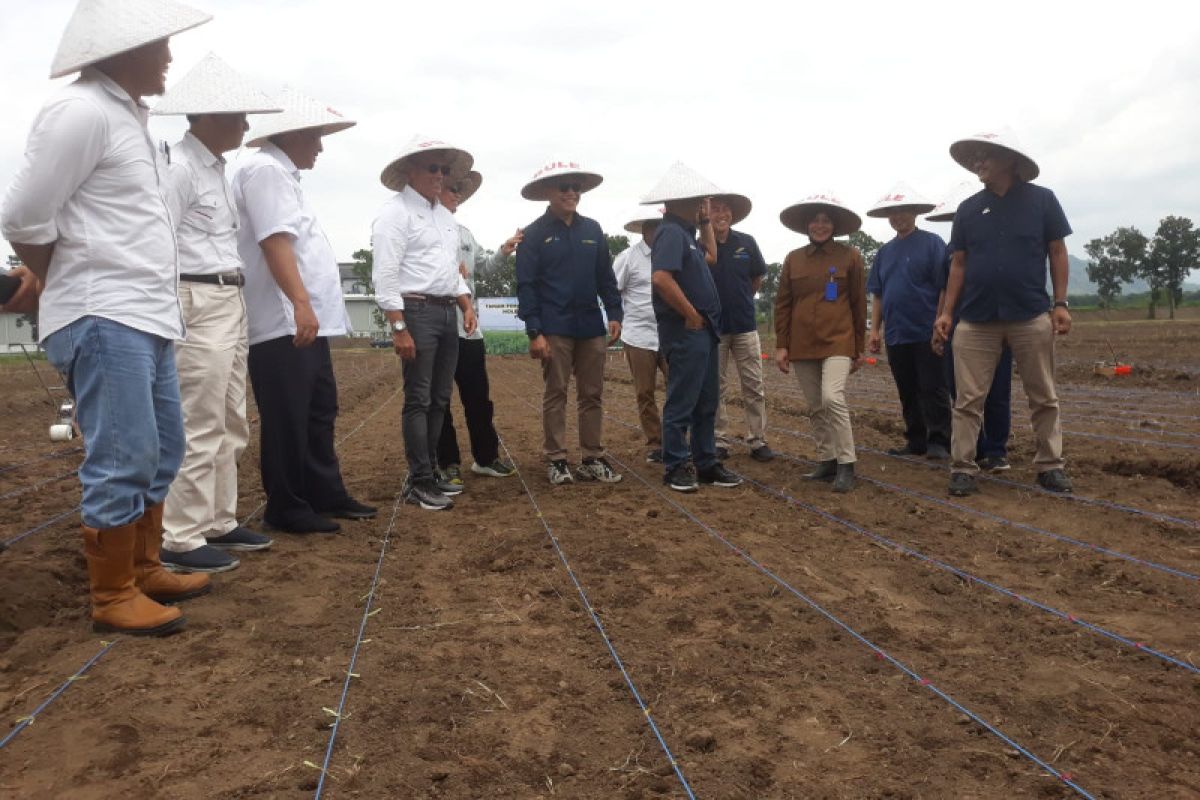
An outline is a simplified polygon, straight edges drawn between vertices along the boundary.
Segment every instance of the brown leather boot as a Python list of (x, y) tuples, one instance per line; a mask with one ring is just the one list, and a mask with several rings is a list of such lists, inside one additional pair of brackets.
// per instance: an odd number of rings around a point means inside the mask
[(92, 604), (93, 630), (97, 632), (115, 632), (133, 635), (166, 636), (184, 628), (185, 621), (180, 611), (156, 603), (137, 589), (134, 578), (134, 554), (136, 535), (136, 522), (123, 526), (101, 530), (83, 526), (84, 549), (88, 568)]
[(146, 508), (144, 515), (135, 523), (137, 528), (134, 564), (137, 587), (148, 597), (160, 603), (173, 603), (197, 597), (209, 593), (212, 587), (209, 577), (203, 574), (175, 574), (163, 568), (160, 558), (163, 507), (162, 503)]

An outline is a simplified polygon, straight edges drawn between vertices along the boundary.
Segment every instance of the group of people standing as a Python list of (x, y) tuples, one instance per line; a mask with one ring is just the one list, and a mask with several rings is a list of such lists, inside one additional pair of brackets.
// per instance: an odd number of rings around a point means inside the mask
[[(143, 98), (164, 93), (171, 38), (212, 18), (173, 0), (80, 0), (55, 56), (51, 77), (81, 73), (46, 104), (33, 123), (25, 162), (3, 200), (0, 229), (23, 263), (20, 288), (4, 310), (40, 310), (41, 343), (75, 399), (86, 452), (80, 471), (82, 525), (95, 629), (145, 635), (172, 634), (185, 624), (176, 603), (211, 591), (209, 574), (237, 568), (239, 553), (270, 549), (272, 539), (237, 522), (237, 463), (249, 440), (246, 406), (247, 375), (260, 413), (260, 460), (267, 526), (286, 533), (336, 533), (340, 519), (371, 519), (378, 511), (350, 495), (333, 442), (338, 403), (328, 338), (350, 332), (335, 255), (299, 180), (323, 151), (323, 139), (356, 123), (292, 88), (270, 96), (214, 55), (208, 55), (150, 110)], [(603, 180), (574, 161), (550, 161), (536, 172), (520, 193), (547, 209), (489, 254), (454, 215), (483, 183), (469, 151), (436, 138), (416, 135), (380, 173), (392, 192), (372, 223), (373, 283), (404, 373), (402, 431), (408, 467), (402, 498), (426, 510), (448, 510), (466, 485), (449, 404), (452, 386), (459, 385), (473, 459), (469, 474), (503, 479), (515, 472), (500, 456), (484, 350), (473, 303), (475, 278), (515, 253), (519, 314), (543, 374), (543, 447), (549, 483), (620, 482), (602, 443), (606, 350), (620, 339), (633, 379), (649, 462), (662, 464), (665, 485), (680, 492), (742, 483), (723, 463), (740, 440), (754, 461), (771, 461), (755, 299), (768, 269), (754, 237), (733, 228), (751, 212), (750, 199), (722, 189), (679, 162), (666, 172), (625, 227), (641, 239), (613, 262), (602, 226), (577, 212), (581, 197)], [(904, 455), (952, 456), (951, 493), (974, 492), (976, 441), (988, 391), (1010, 351), (1029, 392), (1038, 444), (1039, 484), (1067, 491), (1053, 379), (1053, 334), (1067, 332), (1065, 218), (1051, 191), (1030, 184), (1038, 169), (1013, 140), (986, 134), (956, 142), (951, 151), (986, 187), (959, 205), (950, 244), (914, 228), (914, 218), (933, 206), (895, 190), (870, 212), (887, 215), (898, 236), (881, 250), (868, 283), (860, 251), (837, 239), (858, 229), (861, 219), (832, 193), (814, 194), (780, 213), (782, 223), (810, 240), (785, 258), (775, 302), (775, 363), (796, 374), (811, 409), (820, 461), (810, 478), (832, 480), (835, 492), (853, 489), (855, 452), (844, 386), (883, 327), (908, 426)], [(156, 145), (146, 128), (149, 113), (186, 115), (189, 130), (172, 146)], [(957, 398), (948, 435), (945, 384), (937, 381), (953, 330)], [(580, 462), (568, 464), (567, 395), (572, 376), (576, 382)], [(736, 438), (721, 395), (737, 375), (746, 433)], [(252, 149), (227, 177), (224, 154), (241, 147), (254, 115)], [(1055, 291), (1052, 313), (1044, 289), (1047, 252)], [(867, 337), (867, 293), (876, 294), (875, 325)], [(661, 415), (655, 394), (659, 372), (667, 377)]]

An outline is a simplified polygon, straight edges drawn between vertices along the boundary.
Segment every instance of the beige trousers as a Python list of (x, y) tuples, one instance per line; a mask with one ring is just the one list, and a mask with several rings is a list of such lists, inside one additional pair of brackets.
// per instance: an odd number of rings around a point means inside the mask
[(665, 378), (667, 371), (666, 361), (660, 357), (658, 352), (625, 344), (623, 350), (633, 380), (641, 427), (646, 438), (647, 445), (652, 448), (661, 448), (662, 442), (661, 415), (656, 402), (657, 374), (661, 370)]
[(1012, 351), (1014, 363), (1025, 389), (1036, 439), (1035, 467), (1040, 472), (1064, 467), (1060, 413), (1054, 378), (1055, 361), (1053, 325), (1049, 313), (1020, 322), (958, 323), (953, 334), (954, 369), (957, 394), (952, 416), (951, 471), (971, 474), (979, 473), (979, 469), (974, 460), (976, 441), (981, 426), (984, 406), (996, 366), (1006, 342)]
[(721, 398), (716, 421), (716, 440), (719, 445), (727, 447), (733, 442), (728, 430), (727, 397), (733, 391), (727, 390), (731, 382), (727, 380), (728, 366), (732, 363), (738, 376), (746, 423), (746, 443), (753, 449), (765, 444), (766, 418), (766, 406), (759, 335), (757, 331), (738, 334), (725, 334), (720, 337), (719, 352), (719, 369)]
[(576, 381), (579, 441), (582, 458), (604, 457), (602, 441), (602, 424), (603, 420), (602, 395), (607, 348), (605, 336), (583, 339), (551, 335), (546, 337), (550, 345), (551, 360), (543, 364), (544, 390), (543, 403), (544, 451), (548, 461), (566, 459), (566, 410), (567, 392), (573, 374)]
[(180, 282), (179, 298), (187, 330), (185, 341), (176, 343), (176, 359), (187, 449), (182, 464), (165, 500), (163, 548), (173, 552), (188, 552), (204, 545), (207, 538), (221, 536), (237, 527), (237, 462), (247, 443), (249, 432), (246, 416), (246, 364), (248, 348), (245, 307), (241, 289), (237, 287)]
[(849, 411), (845, 396), (845, 387), (851, 366), (851, 358), (842, 356), (821, 359), (793, 361), (791, 365), (810, 408), (814, 434), (817, 440), (818, 459), (822, 461), (835, 460), (841, 465), (857, 462)]

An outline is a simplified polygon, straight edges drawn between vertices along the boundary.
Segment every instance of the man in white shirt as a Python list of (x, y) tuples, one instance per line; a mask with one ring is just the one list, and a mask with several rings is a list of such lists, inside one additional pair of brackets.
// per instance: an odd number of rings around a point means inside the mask
[(651, 243), (662, 217), (662, 210), (643, 206), (624, 227), (627, 232), (641, 235), (641, 239), (614, 258), (613, 267), (624, 310), (624, 319), (621, 334), (623, 349), (633, 381), (641, 426), (649, 449), (646, 457), (647, 463), (662, 463), (662, 436), (661, 417), (656, 400), (657, 375), (660, 370), (665, 377), (667, 373), (666, 362), (659, 350), (657, 324), (652, 303), (653, 293), (651, 279)]
[(263, 521), (274, 528), (290, 533), (338, 532), (341, 527), (331, 518), (370, 519), (377, 510), (353, 500), (345, 488), (333, 442), (338, 398), (327, 337), (347, 334), (349, 326), (335, 254), (302, 189), (299, 171), (312, 169), (322, 148), (322, 137), (348, 128), (356, 124), (319, 102), (289, 89), (277, 97), (285, 112), (264, 117), (249, 145), (260, 150), (240, 159), (231, 181), (234, 200), (239, 213), (238, 250), (244, 264), (249, 348), (248, 371), (260, 414), (260, 455), (263, 487), (268, 497)]
[(187, 115), (189, 130), (171, 149), (165, 191), (176, 227), (180, 269), (179, 297), (187, 329), (186, 339), (175, 344), (186, 444), (183, 463), (166, 499), (161, 560), (168, 569), (179, 572), (220, 572), (235, 569), (240, 562), (230, 551), (264, 550), (272, 545), (269, 538), (240, 526), (237, 519), (237, 468), (249, 436), (246, 414), (246, 362), (248, 346), (241, 260), (237, 250), (238, 215), (225, 174), (226, 162), (222, 154), (240, 147), (247, 127), (247, 113), (277, 113), (283, 109), (213, 54), (207, 55), (153, 109), (156, 115)]
[[(509, 477), (516, 473), (514, 467), (499, 458), (499, 438), (493, 423), (494, 407), (490, 399), (490, 388), (486, 366), (486, 346), (483, 334), (479, 327), (469, 334), (465, 331), (463, 313), (458, 310), (458, 355), (454, 376), (464, 410), (473, 458), (471, 470), (474, 474), (492, 477)], [(460, 269), (472, 298), (476, 298), (475, 279), (478, 275), (498, 269), (515, 250), (523, 235), (520, 229), (494, 252), (487, 254), (467, 227), (459, 223), (460, 241)], [(461, 456), (451, 409), (447, 406), (438, 443), (437, 458), (441, 478), (453, 484), (462, 485)], [(441, 204), (452, 214), (477, 191), (482, 181), (482, 175), (473, 169), (462, 180), (447, 179), (440, 196)]]
[(459, 269), (460, 232), (453, 215), (439, 202), (445, 179), (464, 179), (474, 161), (469, 153), (439, 140), (417, 135), (383, 171), (381, 181), (397, 193), (384, 204), (372, 226), (373, 274), (377, 301), (392, 330), (394, 348), (402, 360), (405, 400), (401, 421), (409, 472), (403, 491), (405, 502), (412, 502), (427, 510), (444, 510), (454, 506), (450, 496), (462, 492), (462, 486), (439, 480), (435, 473), (438, 441), (450, 395), (458, 354), (457, 308), (462, 311), (464, 332), (470, 336), (477, 326), (468, 286)]
[(167, 37), (209, 21), (212, 17), (171, 0), (80, 0), (63, 36), (51, 70), (52, 79), (80, 71), (79, 79), (59, 91), (41, 110), (31, 130), (24, 163), (10, 187), (0, 213), (0, 229), (21, 260), (45, 284), (40, 300), (40, 331), (48, 359), (62, 375), (74, 399), (87, 451), (78, 473), (82, 486), (81, 517), (95, 631), (160, 636), (180, 631), (185, 621), (178, 609), (160, 604), (194, 597), (212, 589), (207, 575), (172, 576), (159, 562), (162, 503), (183, 455), (183, 435), (173, 344), (184, 332), (175, 287), (177, 269), (174, 228), (161, 192), (165, 167), (146, 128), (148, 110), (141, 98), (162, 93), (171, 56)]

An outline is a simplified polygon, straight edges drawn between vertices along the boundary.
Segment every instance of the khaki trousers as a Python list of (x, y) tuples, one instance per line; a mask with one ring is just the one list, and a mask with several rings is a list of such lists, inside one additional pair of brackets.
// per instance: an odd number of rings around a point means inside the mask
[(845, 384), (850, 373), (851, 359), (842, 355), (823, 359), (792, 361), (792, 367), (810, 408), (812, 422), (817, 443), (818, 457), (821, 461), (836, 460), (840, 465), (857, 462), (849, 411), (845, 396)]
[(221, 536), (237, 527), (237, 461), (247, 445), (249, 431), (246, 416), (246, 372), (248, 346), (245, 307), (240, 287), (180, 282), (179, 299), (187, 329), (186, 340), (175, 344), (186, 446), (183, 462), (165, 500), (163, 548), (173, 552), (188, 552), (204, 545), (207, 538)]
[(661, 417), (656, 401), (657, 373), (661, 370), (665, 378), (667, 374), (666, 361), (655, 351), (624, 344), (623, 349), (633, 381), (641, 426), (648, 446), (656, 449), (662, 446), (662, 430)]
[(543, 363), (543, 375), (545, 383), (543, 402), (544, 453), (549, 461), (566, 459), (566, 408), (567, 392), (572, 374), (576, 381), (579, 444), (583, 458), (598, 458), (604, 455), (602, 440), (602, 395), (607, 348), (605, 336), (583, 339), (551, 335), (546, 337), (550, 345), (551, 360)]
[(957, 395), (952, 415), (951, 471), (972, 474), (980, 472), (975, 460), (977, 438), (982, 422), (984, 407), (996, 367), (1006, 343), (1010, 348), (1028, 400), (1036, 442), (1035, 468), (1040, 472), (1063, 468), (1060, 410), (1054, 379), (1055, 360), (1053, 325), (1048, 312), (1025, 322), (958, 323), (953, 334), (953, 352)]
[(725, 334), (720, 337), (719, 354), (719, 368), (721, 399), (716, 424), (716, 440), (719, 445), (728, 447), (732, 440), (728, 431), (727, 401), (729, 382), (727, 378), (728, 367), (732, 361), (739, 379), (747, 430), (745, 441), (753, 449), (765, 444), (766, 416), (766, 406), (759, 335), (757, 331), (736, 334)]

